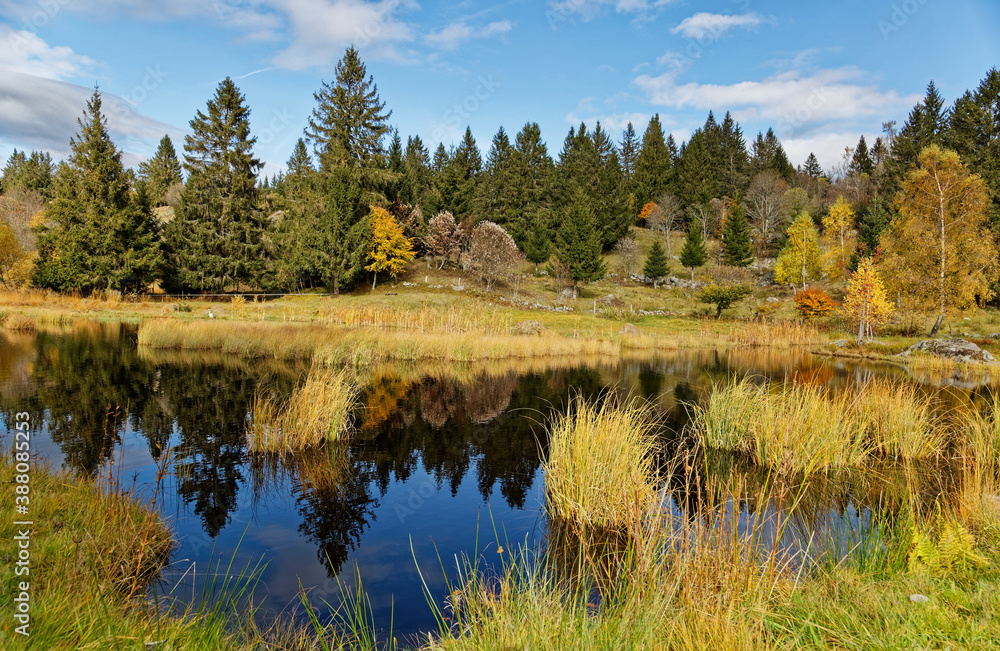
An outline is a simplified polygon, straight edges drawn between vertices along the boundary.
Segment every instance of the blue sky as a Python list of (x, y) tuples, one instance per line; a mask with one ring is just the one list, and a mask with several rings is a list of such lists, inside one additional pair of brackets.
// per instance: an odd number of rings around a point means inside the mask
[(257, 155), (267, 162), (267, 174), (282, 169), (314, 106), (313, 92), (333, 77), (333, 68), (347, 45), (357, 45), (402, 136), (417, 134), (431, 147), (457, 142), (468, 124), (484, 153), (500, 125), (512, 136), (528, 121), (537, 121), (554, 157), (571, 125), (600, 122), (617, 137), (630, 119), (640, 135), (654, 112), (681, 142), (714, 110), (719, 118), (730, 109), (749, 139), (772, 125), (796, 165), (813, 150), (826, 168), (838, 163), (842, 151), (864, 133), (872, 142), (887, 119), (902, 123), (932, 78), (950, 103), (1000, 61), (1000, 7), (997, 2), (925, 0), (811, 2), (640, 0), (511, 0), (500, 3), (391, 0), (0, 0), (0, 155), (5, 161), (12, 149), (47, 149), (57, 158), (65, 156), (85, 102), (96, 83), (102, 91), (113, 137), (131, 166), (151, 154), (163, 133), (170, 133), (178, 150), (195, 110), (203, 109), (221, 78), (232, 75), (251, 105)]

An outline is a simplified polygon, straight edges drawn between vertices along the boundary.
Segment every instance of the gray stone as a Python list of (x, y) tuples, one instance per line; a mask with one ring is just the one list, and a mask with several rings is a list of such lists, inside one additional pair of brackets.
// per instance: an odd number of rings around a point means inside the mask
[(627, 335), (640, 335), (641, 331), (634, 325), (630, 323), (626, 323), (618, 334)]
[(568, 301), (573, 300), (577, 297), (573, 294), (575, 293), (573, 288), (565, 288), (559, 291), (558, 300), (563, 301)]
[(997, 363), (996, 359), (987, 351), (982, 350), (977, 344), (960, 339), (935, 339), (933, 340), (925, 340), (913, 345), (907, 350), (899, 354), (900, 357), (907, 357), (918, 351), (922, 351), (932, 355), (963, 363)]
[(930, 598), (924, 595), (917, 593), (918, 594), (913, 594), (909, 597), (911, 602), (918, 603), (930, 603)]
[(840, 339), (830, 343), (831, 346), (842, 348), (846, 347), (848, 345), (848, 341), (845, 339)]
[(773, 297), (767, 297), (766, 302), (770, 303), (774, 303), (776, 304), (781, 302), (779, 298)]
[(543, 324), (535, 320), (527, 320), (515, 324), (510, 328), (513, 335), (540, 335), (545, 329)]

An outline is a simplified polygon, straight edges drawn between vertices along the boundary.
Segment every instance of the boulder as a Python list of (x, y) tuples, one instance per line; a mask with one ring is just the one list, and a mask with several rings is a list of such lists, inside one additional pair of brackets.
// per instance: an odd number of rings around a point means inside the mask
[(840, 348), (844, 348), (848, 345), (848, 341), (845, 339), (840, 339), (830, 343), (830, 346), (832, 346)]
[(641, 330), (634, 325), (630, 323), (626, 323), (618, 334), (625, 335), (641, 335)]
[(576, 299), (575, 293), (573, 288), (565, 288), (559, 291), (558, 300), (562, 302), (574, 300)]
[(624, 303), (613, 294), (609, 294), (596, 300), (597, 304), (601, 305), (610, 306), (615, 306), (620, 307)]
[(768, 297), (765, 302), (776, 304), (782, 302), (778, 298), (771, 296), (773, 297)]
[(540, 335), (545, 329), (543, 324), (534, 320), (526, 320), (515, 324), (510, 328), (513, 335)]
[(989, 352), (981, 349), (977, 344), (961, 339), (934, 339), (932, 340), (925, 340), (913, 345), (907, 350), (899, 354), (900, 357), (906, 357), (917, 351), (922, 351), (940, 357), (963, 363), (994, 363), (998, 362)]

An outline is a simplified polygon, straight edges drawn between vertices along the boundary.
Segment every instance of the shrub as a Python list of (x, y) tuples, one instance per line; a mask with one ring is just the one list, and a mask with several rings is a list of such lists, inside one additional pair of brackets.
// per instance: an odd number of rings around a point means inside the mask
[(712, 284), (703, 288), (699, 294), (698, 298), (703, 303), (712, 304), (716, 304), (716, 314), (717, 318), (721, 318), (722, 311), (728, 308), (734, 303), (752, 294), (753, 288), (748, 285), (740, 285), (720, 286)]
[(809, 319), (809, 318), (828, 315), (836, 309), (838, 305), (825, 291), (816, 288), (812, 288), (796, 293), (793, 298), (797, 309), (803, 318)]

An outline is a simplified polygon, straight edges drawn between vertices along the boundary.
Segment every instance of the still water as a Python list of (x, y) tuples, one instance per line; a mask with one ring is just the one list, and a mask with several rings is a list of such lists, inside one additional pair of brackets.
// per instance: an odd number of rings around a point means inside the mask
[[(9, 447), (14, 412), (31, 414), (33, 451), (50, 465), (114, 479), (150, 499), (156, 489), (158, 469), (165, 469), (157, 504), (174, 531), (178, 546), (156, 590), (161, 595), (187, 600), (211, 573), (261, 568), (254, 594), (261, 620), (282, 613), (301, 617), (298, 593), (303, 586), (321, 613), (340, 603), (341, 587), (363, 582), (376, 624), (404, 641), (436, 627), (423, 585), (439, 605), (447, 594), (446, 574), (454, 581), (459, 560), (478, 557), (482, 568), (496, 562), (498, 546), (543, 546), (546, 534), (541, 464), (547, 449), (545, 423), (576, 395), (595, 400), (610, 394), (645, 397), (658, 408), (665, 440), (677, 440), (690, 414), (684, 404), (702, 401), (713, 383), (750, 373), (761, 380), (809, 382), (837, 387), (884, 375), (909, 376), (905, 368), (860, 366), (803, 352), (709, 351), (669, 353), (649, 359), (604, 363), (499, 364), (487, 367), (392, 367), (364, 370), (359, 379), (366, 385), (350, 444), (285, 460), (252, 458), (245, 451), (245, 426), (250, 403), (258, 389), (288, 393), (308, 369), (304, 365), (246, 361), (216, 354), (168, 353), (137, 348), (134, 328), (83, 323), (65, 329), (28, 335), (0, 334), (0, 415), (5, 421), (3, 444)], [(865, 512), (892, 490), (892, 472), (882, 474), (885, 486), (841, 484), (824, 492), (793, 536), (800, 543), (825, 526), (852, 527), (863, 534)], [(986, 378), (954, 376), (939, 371), (910, 379), (948, 401), (982, 401), (990, 391)], [(718, 473), (756, 474), (732, 460), (716, 459), (708, 466)], [(949, 490), (941, 481), (933, 490)]]

